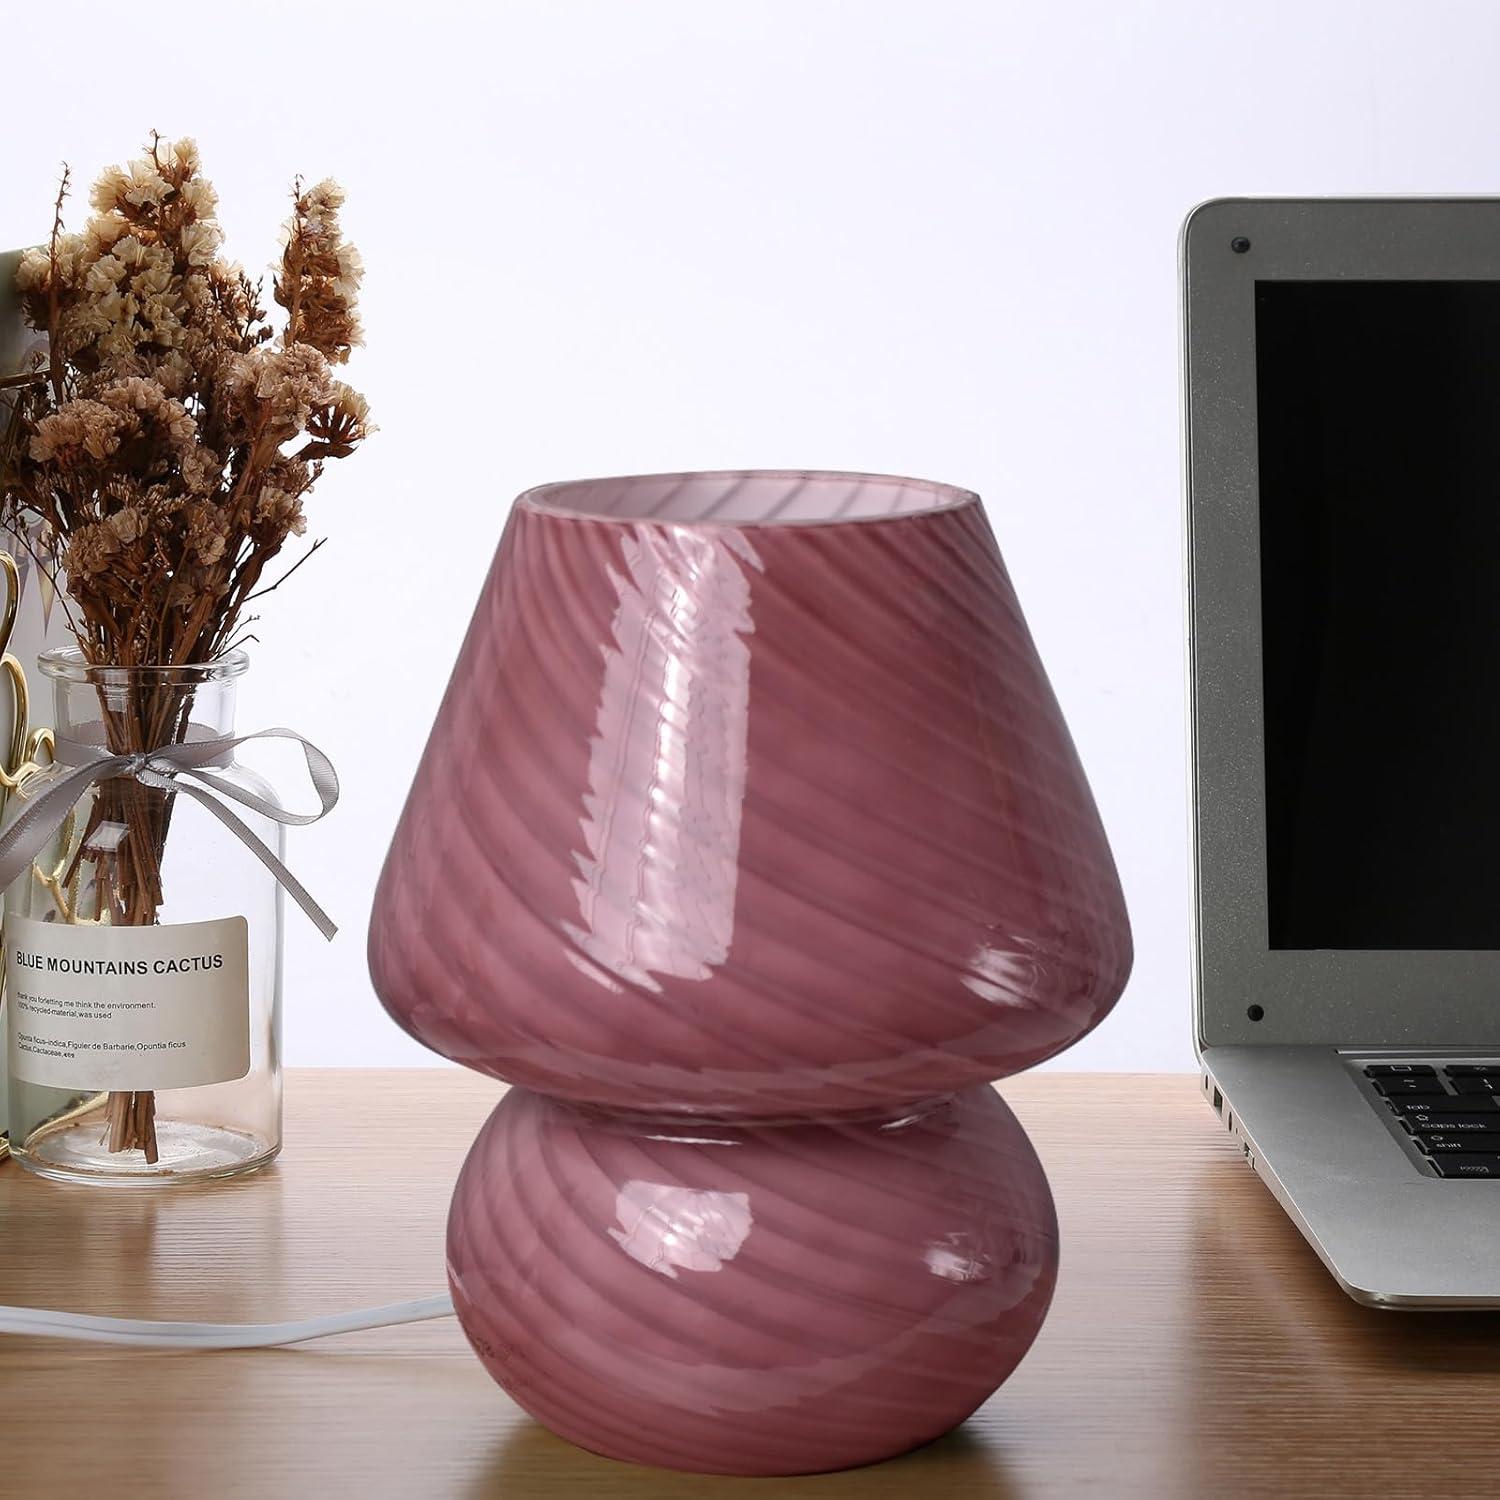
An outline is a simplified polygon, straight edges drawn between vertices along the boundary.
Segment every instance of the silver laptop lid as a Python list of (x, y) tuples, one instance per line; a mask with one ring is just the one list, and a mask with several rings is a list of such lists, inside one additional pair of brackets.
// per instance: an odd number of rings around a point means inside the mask
[(1500, 200), (1240, 200), (1211, 201), (1191, 213), (1183, 231), (1197, 1018), (1200, 1045), (1253, 1043), (1472, 1048), (1500, 1043)]

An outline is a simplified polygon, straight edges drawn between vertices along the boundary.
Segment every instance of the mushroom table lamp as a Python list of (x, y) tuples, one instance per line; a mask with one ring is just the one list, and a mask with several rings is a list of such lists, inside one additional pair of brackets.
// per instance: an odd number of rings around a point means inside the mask
[(448, 1221), (449, 1274), (461, 1325), (490, 1373), (520, 1405), (560, 1436), (614, 1459), (740, 1476), (805, 1473), (876, 1462), (932, 1439), (963, 1420), (1002, 1384), (1038, 1334), (1054, 1285), (1059, 1247), (1051, 1193), (1028, 1139), (991, 1083), (1061, 1051), (1093, 1027), (1120, 996), (1132, 961), (1129, 927), (1105, 832), (976, 495), (920, 480), (828, 472), (736, 472), (634, 477), (546, 485), (520, 496), (503, 536), (383, 869), (369, 933), (372, 977), (387, 1009), (412, 1035), (449, 1059), (512, 1083), (465, 1162)]

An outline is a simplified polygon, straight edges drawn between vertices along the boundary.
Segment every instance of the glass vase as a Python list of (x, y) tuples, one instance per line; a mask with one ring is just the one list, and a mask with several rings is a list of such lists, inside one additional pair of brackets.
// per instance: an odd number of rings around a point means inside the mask
[[(46, 846), (6, 891), (7, 1068), (11, 1152), (28, 1170), (56, 1179), (120, 1184), (185, 1182), (249, 1172), (273, 1159), (281, 1145), (282, 893), (274, 877), (195, 798), (122, 769), (86, 789)], [(6, 808), (7, 824), (21, 817), (62, 776), (102, 754), (141, 756), (158, 747), (233, 735), (236, 683), (248, 665), (242, 651), (196, 666), (96, 667), (68, 647), (43, 653), (38, 664), (54, 690), (56, 747), (53, 763), (25, 775)], [(276, 804), (273, 788), (226, 752), (208, 765), (215, 778)], [(281, 825), (249, 809), (243, 820), (280, 857), (284, 843)]]

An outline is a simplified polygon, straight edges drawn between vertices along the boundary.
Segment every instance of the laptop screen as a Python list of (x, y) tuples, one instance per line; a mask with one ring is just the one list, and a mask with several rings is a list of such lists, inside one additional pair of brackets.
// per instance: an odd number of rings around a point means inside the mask
[(1269, 937), (1272, 949), (1500, 949), (1500, 282), (1260, 281), (1256, 288), (1256, 315)]

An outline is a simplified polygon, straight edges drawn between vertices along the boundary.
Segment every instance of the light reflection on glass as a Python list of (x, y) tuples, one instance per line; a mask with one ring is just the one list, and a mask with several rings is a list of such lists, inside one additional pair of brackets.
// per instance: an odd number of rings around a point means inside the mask
[(968, 959), (968, 972), (961, 977), (964, 986), (979, 997), (997, 1004), (1022, 1008), (1029, 1007), (1044, 972), (1036, 953), (1023, 950), (1037, 946), (1033, 941), (1017, 936), (1006, 940), (1015, 946), (1003, 948), (982, 943)]
[(590, 747), (589, 784), (580, 821), (584, 846), (575, 856), (579, 922), (562, 924), (583, 955), (614, 975), (651, 992), (661, 991), (652, 975), (703, 981), (728, 960), (734, 926), (749, 706), (750, 569), (760, 568), (759, 558), (744, 537), (732, 531), (708, 533), (644, 527), (630, 530), (620, 541), (624, 572), (610, 572), (617, 598)]
[(971, 1236), (961, 1232), (947, 1234), (943, 1242), (930, 1244), (923, 1255), (929, 1269), (936, 1275), (952, 1281), (964, 1283), (985, 1280), (990, 1276), (991, 1258), (989, 1254), (972, 1243)]
[(678, 1185), (631, 1180), (617, 1192), (616, 1215), (619, 1227), (610, 1227), (607, 1232), (634, 1260), (674, 1280), (679, 1269), (703, 1272), (718, 1271), (738, 1254), (753, 1226), (748, 1193), (697, 1190)]

